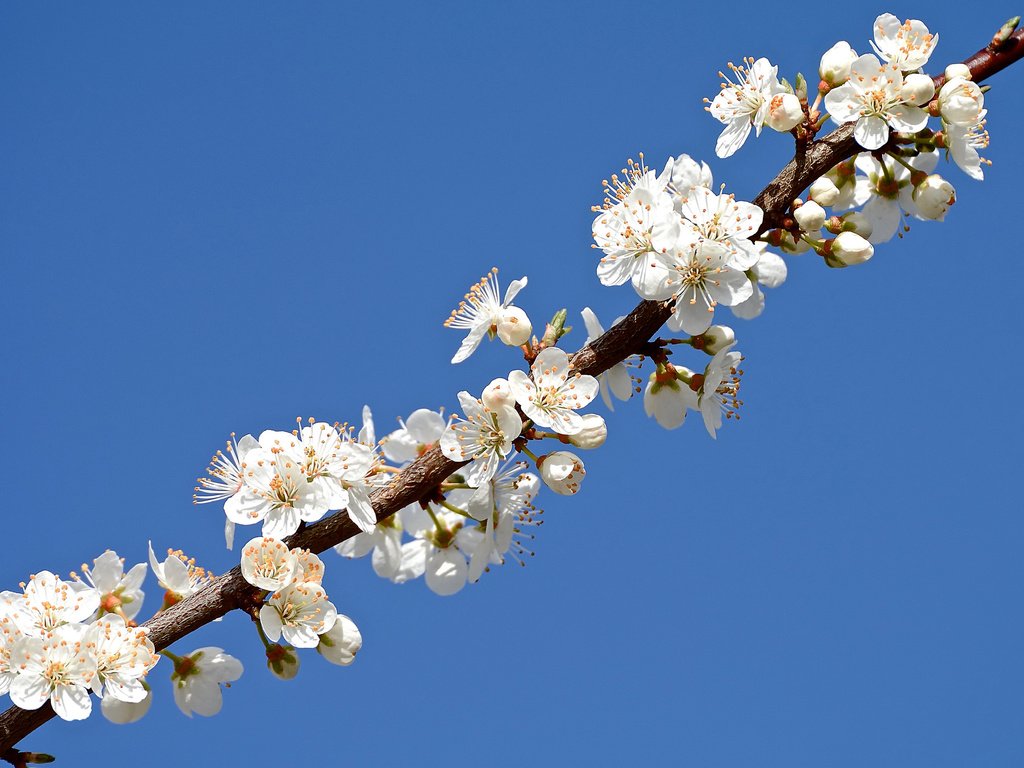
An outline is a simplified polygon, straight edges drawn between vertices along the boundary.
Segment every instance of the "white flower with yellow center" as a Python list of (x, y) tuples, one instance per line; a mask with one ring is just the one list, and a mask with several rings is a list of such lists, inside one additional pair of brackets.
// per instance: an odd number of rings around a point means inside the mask
[(337, 618), (336, 608), (327, 598), (325, 590), (317, 583), (296, 583), (274, 593), (259, 613), (261, 627), (269, 640), (275, 642), (283, 636), (286, 642), (298, 648), (315, 648), (318, 643), (318, 635), (328, 631), (332, 628)]
[(540, 352), (531, 366), (532, 378), (522, 371), (512, 371), (508, 377), (511, 390), (524, 413), (539, 426), (552, 428), (560, 434), (571, 435), (578, 433), (585, 427), (582, 417), (574, 411), (587, 406), (597, 395), (599, 388), (597, 379), (592, 376), (571, 372), (569, 359), (565, 351), (557, 347), (550, 347)]
[(738, 368), (743, 358), (739, 352), (731, 351), (734, 345), (730, 344), (718, 352), (707, 365), (703, 374), (694, 375), (689, 386), (698, 394), (698, 406), (702, 414), (705, 425), (710, 435), (715, 439), (717, 431), (721, 426), (724, 413), (727, 418), (739, 418), (738, 410), (742, 403), (738, 396), (743, 371)]
[(672, 159), (660, 175), (646, 168), (641, 154), (640, 164), (630, 160), (621, 177), (613, 174), (611, 182), (605, 181), (606, 198), (602, 206), (593, 207), (599, 214), (591, 226), (596, 247), (604, 252), (596, 270), (602, 285), (615, 286), (632, 280), (635, 288), (642, 295), (647, 271), (652, 263), (652, 256), (664, 253), (676, 245), (680, 232), (680, 220), (667, 189), (674, 163)]
[(762, 226), (763, 210), (752, 203), (736, 200), (734, 195), (722, 193), (717, 195), (707, 188), (700, 185), (679, 191), (678, 203), (680, 212), (685, 221), (684, 227), (691, 229), (691, 236), (685, 240), (692, 242), (703, 240), (719, 242), (729, 250), (729, 266), (740, 271), (747, 270), (757, 262), (761, 252), (751, 239)]
[(931, 34), (925, 24), (918, 20), (907, 20), (901, 23), (897, 17), (892, 14), (886, 13), (877, 17), (874, 23), (874, 38), (872, 46), (878, 56), (895, 66), (899, 71), (907, 72), (919, 69), (926, 64), (938, 41), (938, 34)]
[(381, 442), (381, 449), (388, 460), (400, 465), (413, 461), (428, 450), (432, 445), (438, 442), (448, 425), (442, 413), (422, 408), (415, 411), (404, 421), (399, 420), (400, 428), (386, 435)]
[(261, 522), (263, 536), (282, 539), (296, 531), (301, 522), (313, 522), (323, 517), (331, 507), (319, 484), (311, 482), (304, 470), (304, 461), (298, 447), (298, 438), (288, 433), (265, 433), (261, 437), (260, 447), (249, 452), (241, 464), (245, 485), (242, 492), (230, 498), (225, 505), (225, 513), (234, 523), (246, 525)]
[(743, 144), (753, 126), (758, 137), (767, 120), (773, 98), (786, 92), (777, 78), (778, 68), (765, 58), (754, 60), (748, 57), (743, 59), (743, 65), (737, 66), (729, 61), (728, 67), (732, 73), (732, 78), (719, 71), (719, 75), (725, 82), (721, 83), (721, 90), (706, 109), (720, 122), (726, 125), (716, 142), (716, 155), (724, 159), (735, 153)]
[[(242, 474), (241, 463), (250, 450), (259, 446), (258, 442), (250, 435), (246, 435), (236, 443), (233, 432), (223, 451), (218, 450), (212, 458), (207, 471), (207, 477), (198, 478), (198, 484), (194, 489), (193, 504), (201, 504), (228, 500), (241, 492), (244, 485)], [(229, 517), (225, 524), (225, 537), (227, 549), (233, 549), (234, 524)]]
[(12, 652), (18, 642), (25, 636), (11, 615), (12, 609), (8, 601), (1, 601), (0, 606), (0, 695), (6, 694), (9, 690), (11, 684), (16, 675), (16, 671), (12, 664)]
[(241, 572), (246, 582), (260, 589), (273, 592), (284, 588), (295, 580), (298, 567), (298, 557), (282, 542), (273, 538), (258, 537), (249, 541), (242, 549), (240, 564)]
[(105, 615), (91, 625), (84, 634), (83, 641), (95, 664), (96, 674), (90, 687), (100, 697), (107, 695), (125, 702), (137, 703), (146, 698), (147, 693), (142, 681), (159, 659), (149, 638), (147, 628), (128, 627), (121, 616)]
[[(500, 289), (497, 276), (497, 267), (492, 270), (471, 287), (457, 308), (444, 323), (444, 327), (468, 330), (467, 335), (450, 363), (457, 364), (468, 358), (477, 348), (485, 335), (489, 335), (492, 339), (496, 336), (508, 310), (513, 308), (512, 301), (522, 288), (526, 287), (528, 280), (526, 276), (509, 284), (503, 299), (499, 299)], [(519, 320), (518, 311), (508, 315)]]
[(898, 65), (890, 64), (882, 65), (873, 54), (864, 54), (856, 59), (852, 65), (850, 79), (844, 84), (830, 91), (825, 97), (825, 106), (837, 124), (856, 122), (854, 135), (859, 145), (869, 150), (879, 149), (888, 141), (890, 127), (899, 132), (914, 133), (923, 129), (927, 125), (928, 114), (925, 110), (902, 102), (903, 76)]
[(297, 567), (295, 577), (295, 582), (321, 584), (325, 571), (325, 566), (322, 560), (315, 553), (307, 549), (295, 548), (290, 551), (296, 557), (297, 563)]
[(347, 558), (359, 558), (371, 553), (371, 563), (376, 574), (382, 578), (393, 579), (401, 564), (402, 528), (398, 513), (381, 521), (372, 533), (360, 533), (335, 546), (335, 551), (340, 555)]
[(82, 568), (84, 578), (100, 595), (99, 616), (116, 613), (129, 620), (134, 618), (141, 608), (145, 593), (140, 589), (148, 570), (145, 563), (136, 564), (126, 574), (123, 569), (124, 560), (111, 550), (107, 550), (94, 560), (92, 568), (83, 563)]
[(455, 420), (444, 432), (440, 441), (440, 447), (443, 454), (452, 460), (469, 463), (462, 471), (471, 487), (478, 487), (493, 476), (500, 461), (506, 457), (512, 449), (514, 440), (521, 434), (522, 420), (514, 408), (502, 405), (492, 408), (463, 390), (458, 396), (465, 418)]
[(689, 249), (676, 252), (666, 266), (671, 272), (666, 284), (675, 300), (674, 312), (668, 323), (672, 330), (682, 330), (691, 335), (701, 334), (712, 325), (716, 305), (735, 306), (751, 296), (753, 289), (745, 273), (731, 266), (732, 255), (727, 244), (706, 240)]
[(987, 110), (982, 109), (979, 115), (978, 121), (973, 125), (962, 126), (949, 124), (945, 126), (943, 132), (947, 148), (955, 163), (970, 177), (979, 181), (984, 179), (983, 164), (991, 164), (991, 161), (985, 159), (980, 156), (978, 150), (987, 148), (989, 144), (989, 135), (985, 127)]
[(91, 712), (92, 706), (89, 690), (96, 673), (95, 663), (82, 640), (85, 625), (65, 625), (42, 637), (26, 637), (18, 642), (12, 653), (12, 666), (18, 674), (11, 684), (9, 693), (13, 703), (22, 709), (36, 710), (49, 701), (57, 715), (66, 721), (86, 719)]
[(42, 571), (31, 576), (22, 594), (7, 592), (0, 595), (9, 606), (9, 614), (24, 634), (31, 637), (43, 637), (59, 627), (88, 620), (98, 610), (100, 603), (99, 591), (79, 582), (64, 581), (49, 571)]
[[(377, 461), (374, 447), (351, 439), (351, 433), (345, 429), (339, 430), (334, 425), (310, 420), (309, 425), (298, 430), (298, 443), (289, 449), (297, 452), (301, 459), (303, 472), (319, 497), (323, 499), (330, 509), (345, 509), (348, 516), (361, 530), (372, 531), (376, 523), (376, 517), (369, 499), (369, 489), (365, 480)], [(283, 445), (285, 433), (265, 433), (259, 438), (264, 445), (264, 436), (270, 434)]]
[(149, 546), (149, 559), (150, 567), (159, 584), (167, 591), (165, 602), (175, 603), (199, 591), (213, 579), (213, 575), (201, 567), (197, 566), (194, 558), (189, 558), (180, 550), (167, 550), (168, 556), (163, 562), (157, 560), (150, 541)]

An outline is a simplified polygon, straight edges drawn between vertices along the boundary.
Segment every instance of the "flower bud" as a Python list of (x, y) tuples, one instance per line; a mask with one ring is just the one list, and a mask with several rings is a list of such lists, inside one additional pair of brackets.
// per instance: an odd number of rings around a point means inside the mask
[(582, 431), (568, 437), (571, 444), (582, 449), (596, 449), (605, 443), (607, 436), (607, 426), (605, 420), (599, 414), (586, 414), (582, 416), (584, 425)]
[(500, 320), (497, 325), (497, 335), (502, 342), (510, 346), (521, 346), (528, 341), (532, 332), (532, 325), (526, 313), (518, 307), (512, 306), (504, 309)]
[(687, 408), (698, 409), (698, 399), (696, 394), (687, 384), (694, 372), (679, 366), (675, 366), (675, 377), (656, 372), (651, 374), (644, 392), (644, 408), (647, 415), (654, 418), (660, 426), (666, 429), (674, 429), (684, 424)]
[(863, 237), (852, 231), (843, 231), (831, 243), (830, 255), (843, 266), (849, 266), (865, 262), (873, 256), (873, 246)]
[(700, 339), (700, 347), (696, 343), (694, 346), (701, 349), (706, 353), (713, 356), (724, 347), (735, 342), (735, 336), (734, 332), (730, 327), (721, 325), (711, 325), (710, 328), (694, 340)]
[(839, 197), (840, 191), (834, 182), (830, 179), (826, 177), (821, 177), (811, 184), (808, 193), (810, 199), (822, 206), (833, 206)]
[(820, 205), (812, 200), (811, 200), (794, 210), (794, 217), (802, 230), (808, 233), (814, 233), (819, 231), (824, 225), (826, 217), (826, 212)]
[(578, 492), (583, 479), (586, 475), (582, 460), (573, 453), (565, 451), (557, 451), (540, 458), (538, 462), (541, 478), (550, 489), (561, 495), (572, 495)]
[(809, 244), (801, 239), (795, 239), (791, 232), (783, 231), (780, 240), (779, 247), (786, 253), (797, 255), (807, 252), (810, 248)]
[(938, 221), (942, 221), (948, 210), (956, 201), (955, 191), (952, 185), (938, 174), (931, 174), (926, 177), (922, 183), (915, 187), (913, 194), (913, 199), (917, 206), (919, 214), (926, 219)]
[(491, 410), (495, 410), (502, 406), (515, 408), (515, 398), (511, 391), (510, 385), (507, 379), (503, 378), (496, 378), (487, 385), (482, 392), (481, 399), (485, 406)]
[(846, 41), (839, 41), (822, 55), (819, 66), (819, 77), (827, 84), (833, 88), (843, 84), (849, 79), (852, 64), (857, 58), (857, 54)]
[(961, 78), (967, 80), (972, 80), (972, 74), (970, 68), (966, 65), (962, 63), (955, 63), (949, 65), (945, 68), (944, 75), (946, 81), (952, 80), (955, 78)]
[(789, 132), (804, 120), (803, 108), (798, 97), (791, 93), (781, 93), (772, 97), (769, 103), (766, 123), (773, 129), (781, 133)]
[(152, 703), (152, 695), (147, 686), (144, 682), (143, 685), (147, 688), (145, 698), (138, 702), (127, 702), (119, 700), (107, 692), (101, 700), (101, 712), (106, 719), (115, 724), (129, 724), (140, 720), (149, 710)]
[(288, 680), (292, 679), (298, 674), (300, 663), (294, 647), (275, 643), (266, 649), (267, 665), (271, 672), (279, 679)]
[(840, 218), (842, 222), (842, 227), (841, 231), (853, 232), (866, 239), (870, 238), (873, 232), (873, 226), (868, 216), (860, 211), (853, 211), (845, 214)]
[(317, 647), (317, 652), (330, 663), (343, 666), (351, 664), (354, 660), (356, 653), (361, 649), (362, 641), (361, 634), (355, 624), (346, 615), (338, 614), (337, 619), (331, 630), (319, 636), (319, 643)]
[(951, 124), (961, 126), (973, 126), (979, 122), (984, 104), (984, 96), (980, 88), (977, 84), (962, 78), (954, 78), (944, 84), (940, 90), (938, 98), (938, 104), (942, 119)]
[(928, 103), (934, 95), (935, 91), (934, 83), (931, 77), (919, 73), (915, 73), (906, 76), (900, 95), (901, 100), (905, 103), (917, 106), (921, 106)]

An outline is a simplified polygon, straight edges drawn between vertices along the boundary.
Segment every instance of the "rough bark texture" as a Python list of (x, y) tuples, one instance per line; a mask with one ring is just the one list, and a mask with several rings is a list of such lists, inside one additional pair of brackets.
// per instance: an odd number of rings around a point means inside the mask
[[(206, 588), (155, 616), (145, 623), (156, 648), (162, 649), (234, 609), (252, 609), (258, 602), (260, 592), (245, 582), (238, 566), (210, 582)], [(853, 138), (853, 125), (848, 124), (813, 142), (775, 177), (754, 200), (765, 212), (766, 228), (777, 226), (791, 202), (816, 179), (837, 164), (857, 154), (858, 148)], [(573, 367), (585, 374), (596, 375), (637, 352), (661, 327), (671, 313), (667, 303), (642, 301), (626, 318), (572, 356)], [(444, 457), (435, 446), (394, 478), (389, 484), (375, 491), (371, 498), (379, 521), (389, 517), (407, 505), (425, 497), (461, 465)], [(337, 513), (301, 530), (286, 540), (289, 546), (306, 548), (319, 553), (357, 534), (359, 530), (344, 513)], [(1024, 56), (1024, 29), (1020, 29), (999, 47), (987, 46), (964, 61), (971, 69), (975, 81), (980, 81), (1000, 71)], [(8, 753), (22, 739), (55, 715), (47, 703), (38, 710), (28, 711), (13, 706), (0, 715), (0, 756)], [(940, 86), (944, 79), (939, 76), (934, 79)]]

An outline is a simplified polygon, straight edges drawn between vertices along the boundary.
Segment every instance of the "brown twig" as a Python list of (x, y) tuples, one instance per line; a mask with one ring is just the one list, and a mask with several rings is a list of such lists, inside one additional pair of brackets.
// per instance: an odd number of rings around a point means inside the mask
[[(145, 623), (155, 647), (160, 650), (231, 611), (251, 604), (257, 590), (245, 582), (238, 566), (210, 582), (207, 587), (158, 614)], [(811, 142), (803, 156), (790, 162), (753, 201), (765, 211), (763, 231), (778, 226), (792, 201), (815, 180), (840, 162), (856, 155), (859, 150), (853, 136), (853, 124), (846, 124), (821, 139)], [(571, 356), (572, 366), (581, 373), (597, 375), (633, 354), (659, 330), (671, 313), (668, 303), (643, 301), (619, 323)], [(445, 458), (435, 446), (394, 477), (389, 484), (375, 491), (371, 497), (379, 522), (428, 494), (463, 464)], [(361, 532), (344, 513), (337, 513), (299, 531), (285, 541), (289, 546), (306, 548), (318, 554)], [(1023, 29), (1015, 32), (997, 48), (987, 46), (964, 61), (970, 68), (975, 81), (984, 80), (1024, 57), (1024, 33)], [(15, 745), (55, 715), (48, 703), (37, 710), (25, 710), (13, 706), (0, 715), (0, 754), (12, 754)], [(934, 79), (941, 85), (942, 76)]]

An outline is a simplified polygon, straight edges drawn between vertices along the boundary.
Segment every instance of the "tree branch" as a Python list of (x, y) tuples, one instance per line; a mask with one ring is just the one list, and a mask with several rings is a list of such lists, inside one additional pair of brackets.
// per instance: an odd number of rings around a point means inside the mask
[[(164, 648), (234, 609), (250, 609), (259, 602), (260, 591), (245, 582), (237, 565), (198, 592), (154, 616), (144, 624), (157, 650)], [(853, 137), (853, 124), (846, 124), (808, 146), (806, 151), (786, 165), (753, 201), (765, 211), (763, 230), (777, 226), (795, 197), (835, 165), (856, 155), (860, 151)], [(584, 374), (596, 375), (629, 357), (656, 333), (672, 313), (669, 303), (642, 301), (627, 317), (571, 356), (573, 368)], [(464, 464), (447, 459), (435, 446), (370, 496), (379, 522), (426, 496)], [(361, 532), (344, 512), (340, 512), (304, 528), (286, 539), (287, 546), (306, 548), (318, 554)], [(990, 44), (964, 60), (975, 80), (980, 82), (1024, 57), (1024, 29), (1019, 29), (998, 45)], [(26, 710), (13, 706), (0, 715), (0, 760), (13, 753), (15, 745), (55, 715), (48, 702), (38, 710)], [(934, 79), (938, 87), (945, 79), (940, 75)]]

